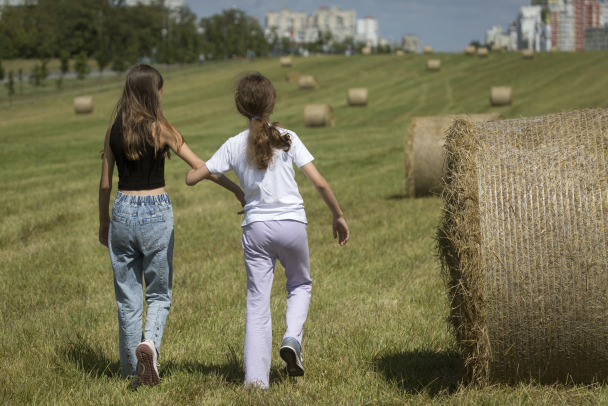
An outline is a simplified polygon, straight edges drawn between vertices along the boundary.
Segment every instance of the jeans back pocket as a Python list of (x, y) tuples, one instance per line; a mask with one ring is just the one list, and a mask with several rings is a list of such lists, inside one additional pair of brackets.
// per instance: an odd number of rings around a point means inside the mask
[(141, 217), (139, 222), (141, 229), (142, 240), (145, 250), (150, 251), (162, 250), (168, 246), (173, 230), (173, 215), (171, 210), (166, 210)]

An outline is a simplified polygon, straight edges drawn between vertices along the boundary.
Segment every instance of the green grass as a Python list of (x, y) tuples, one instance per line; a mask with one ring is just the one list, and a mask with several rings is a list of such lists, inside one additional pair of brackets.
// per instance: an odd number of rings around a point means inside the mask
[[(183, 182), (187, 166), (176, 157), (166, 164), (167, 189), (174, 206), (176, 227), (174, 302), (163, 339), (160, 387), (133, 392), (119, 373), (116, 310), (108, 252), (98, 243), (97, 189), (101, 167), (100, 152), (111, 112), (122, 88), (123, 75), (110, 78), (88, 77), (82, 85), (68, 81), (62, 90), (28, 88), (9, 103), (6, 88), (0, 89), (0, 280), (0, 403), (11, 404), (495, 404), (608, 403), (606, 386), (547, 387), (530, 384), (473, 388), (458, 384), (463, 365), (446, 322), (448, 306), (434, 249), (434, 235), (442, 205), (438, 198), (405, 199), (404, 144), (409, 122), (413, 116), (499, 112), (509, 119), (588, 107), (608, 107), (603, 90), (608, 86), (608, 59), (603, 51), (579, 53), (541, 53), (532, 62), (514, 54), (501, 54), (479, 59), (456, 54), (434, 54), (442, 60), (441, 72), (426, 72), (424, 55), (295, 58), (293, 70), (316, 76), (321, 88), (308, 92), (285, 80), (288, 71), (275, 58), (246, 62), (224, 62), (162, 70), (166, 78), (163, 99), (165, 116), (181, 130), (191, 148), (205, 160), (227, 139), (244, 128), (247, 122), (235, 112), (232, 97), (234, 77), (243, 70), (258, 70), (274, 81), (279, 97), (273, 118), (297, 132), (315, 157), (315, 163), (335, 191), (351, 229), (351, 241), (340, 249), (331, 236), (331, 214), (303, 175), (297, 175), (307, 209), (313, 283), (313, 294), (304, 340), (305, 377), (292, 382), (283, 376), (277, 350), (284, 329), (285, 277), (277, 265), (272, 300), (274, 353), (271, 374), (271, 388), (266, 392), (242, 388), (246, 275), (242, 263), (239, 205), (231, 195), (210, 182), (188, 189)], [(329, 103), (334, 109), (337, 124), (332, 128), (304, 128), (303, 105), (314, 102)], [(496, 85), (513, 86), (513, 105), (498, 108), (489, 106), (489, 87)], [(369, 106), (357, 109), (346, 105), (347, 88), (368, 87)], [(95, 111), (90, 115), (73, 114), (73, 97), (83, 93), (94, 95)]]

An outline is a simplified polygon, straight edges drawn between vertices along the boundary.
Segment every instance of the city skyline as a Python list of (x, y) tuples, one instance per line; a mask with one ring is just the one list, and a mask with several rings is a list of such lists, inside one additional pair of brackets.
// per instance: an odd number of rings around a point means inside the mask
[(334, 6), (343, 9), (355, 9), (358, 20), (371, 15), (378, 21), (379, 37), (400, 44), (403, 34), (413, 34), (419, 36), (423, 45), (431, 45), (436, 51), (451, 52), (459, 52), (474, 39), (484, 44), (486, 31), (494, 26), (506, 27), (516, 19), (519, 7), (531, 5), (531, 0), (458, 0), (431, 0), (423, 1), (401, 0), (351, 0), (342, 3), (307, 0), (234, 0), (222, 4), (203, 0), (184, 0), (184, 4), (188, 6), (199, 18), (208, 17), (233, 7), (243, 10), (249, 15), (258, 19), (263, 27), (265, 26), (265, 12), (270, 11), (279, 11), (285, 7), (310, 14), (322, 6)]

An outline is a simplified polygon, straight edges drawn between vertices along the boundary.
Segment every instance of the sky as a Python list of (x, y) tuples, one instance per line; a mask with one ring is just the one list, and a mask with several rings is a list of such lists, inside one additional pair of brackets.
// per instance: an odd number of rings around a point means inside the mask
[(265, 12), (270, 11), (276, 12), (286, 7), (294, 11), (305, 12), (310, 15), (321, 6), (335, 6), (341, 9), (355, 9), (358, 18), (364, 18), (370, 15), (378, 21), (379, 36), (400, 45), (403, 34), (414, 34), (420, 37), (422, 45), (431, 45), (435, 51), (448, 52), (461, 52), (473, 39), (485, 43), (485, 31), (495, 26), (500, 26), (506, 29), (510, 23), (516, 19), (519, 7), (530, 5), (532, 0), (326, 0), (252, 0), (184, 0), (184, 4), (190, 8), (199, 18), (219, 14), (224, 10), (234, 7), (244, 11), (248, 15), (258, 18), (262, 27), (265, 27)]

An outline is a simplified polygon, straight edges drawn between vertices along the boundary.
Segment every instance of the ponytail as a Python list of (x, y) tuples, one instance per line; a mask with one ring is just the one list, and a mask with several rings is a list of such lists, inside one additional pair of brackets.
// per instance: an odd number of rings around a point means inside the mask
[(289, 150), (291, 146), (291, 140), (288, 134), (283, 134), (276, 128), (277, 122), (269, 123), (258, 117), (251, 119), (249, 130), (248, 147), (247, 153), (249, 160), (259, 169), (263, 170), (267, 169), (272, 162), (275, 149), (281, 149), (285, 151)]
[(240, 79), (235, 94), (235, 103), (238, 111), (249, 120), (249, 133), (247, 155), (250, 162), (258, 168), (263, 170), (267, 169), (272, 162), (275, 149), (289, 150), (291, 146), (291, 137), (287, 134), (281, 134), (277, 127), (277, 122), (268, 123), (267, 118), (273, 113), (276, 96), (276, 92), (270, 80), (257, 72), (247, 74)]

